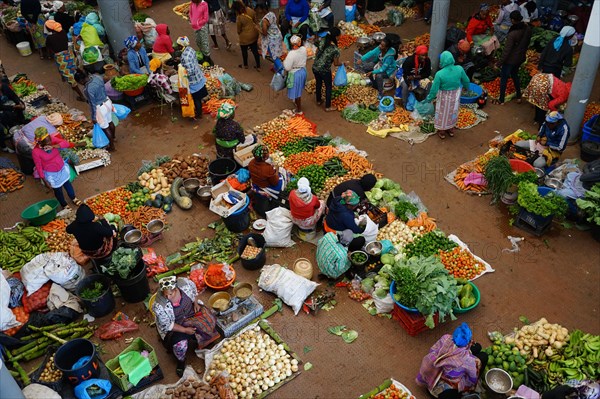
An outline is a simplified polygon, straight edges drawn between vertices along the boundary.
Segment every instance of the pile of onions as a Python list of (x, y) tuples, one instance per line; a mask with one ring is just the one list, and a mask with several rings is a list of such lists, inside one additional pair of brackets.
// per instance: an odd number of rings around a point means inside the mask
[(380, 229), (377, 236), (378, 241), (389, 239), (397, 248), (402, 248), (409, 243), (413, 242), (415, 238), (423, 234), (423, 227), (409, 228), (405, 223), (398, 219), (396, 219), (391, 223)]
[(215, 355), (204, 380), (208, 381), (223, 371), (227, 371), (230, 375), (230, 386), (239, 398), (250, 398), (267, 390), (289, 377), (298, 370), (298, 361), (290, 356), (285, 350), (282, 344), (277, 344), (267, 333), (262, 333), (259, 326), (244, 332), (235, 338), (225, 341), (219, 353)]

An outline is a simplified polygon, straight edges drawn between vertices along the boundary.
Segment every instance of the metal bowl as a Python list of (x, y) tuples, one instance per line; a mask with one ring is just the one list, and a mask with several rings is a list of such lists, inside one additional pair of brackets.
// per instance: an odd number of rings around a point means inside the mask
[(209, 186), (199, 187), (196, 193), (199, 198), (204, 205), (209, 205), (212, 198), (212, 188)]
[(563, 18), (567, 16), (567, 11), (563, 10), (558, 10), (556, 13), (558, 16), (563, 17)]
[(540, 168), (534, 168), (534, 170), (539, 179), (543, 178), (546, 174), (544, 170)]
[(570, 15), (566, 18), (570, 21), (568, 22), (575, 24), (579, 19), (580, 18), (576, 15)]
[(378, 256), (381, 254), (382, 248), (383, 246), (381, 242), (377, 241), (372, 241), (367, 244), (365, 248), (365, 251), (368, 255), (373, 256)]
[(511, 376), (507, 372), (502, 369), (498, 368), (492, 368), (486, 373), (485, 377), (485, 381), (489, 388), (493, 391), (500, 394), (504, 394), (508, 392), (512, 389), (513, 382)]
[(165, 226), (164, 222), (160, 220), (156, 219), (151, 221), (147, 224), (146, 228), (150, 233), (154, 234), (158, 234), (162, 232)]
[[(354, 251), (348, 254), (349, 258), (349, 259), (352, 264), (356, 266), (362, 266), (366, 264), (368, 262), (369, 258), (368, 254), (366, 252), (358, 250), (359, 251)], [(353, 255), (358, 254), (360, 254), (358, 253), (365, 255), (365, 260), (362, 262), (356, 262), (358, 261), (353, 260)]]
[(242, 300), (248, 299), (252, 294), (253, 286), (249, 283), (240, 283), (234, 287), (233, 292), (236, 297)]
[(385, 39), (386, 35), (384, 32), (377, 32), (372, 35), (372, 39), (376, 42), (380, 42)]
[(142, 232), (137, 229), (133, 229), (127, 232), (126, 232), (123, 239), (128, 244), (137, 244), (141, 241), (142, 237)]
[(368, 37), (359, 37), (357, 40), (357, 44), (362, 45), (367, 45), (371, 43), (372, 41), (372, 39)]
[(546, 178), (544, 182), (544, 185), (555, 190), (560, 188), (562, 184), (561, 180), (554, 178)]
[(230, 308), (231, 301), (231, 297), (229, 293), (221, 291), (223, 292), (217, 292), (211, 295), (208, 301), (209, 306), (215, 310), (223, 312)]
[(197, 191), (200, 186), (200, 180), (196, 178), (188, 178), (183, 181), (183, 185), (184, 187), (189, 193), (193, 193)]

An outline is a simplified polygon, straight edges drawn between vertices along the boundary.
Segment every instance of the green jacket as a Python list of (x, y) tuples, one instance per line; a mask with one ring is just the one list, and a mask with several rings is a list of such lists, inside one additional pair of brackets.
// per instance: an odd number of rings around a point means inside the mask
[[(386, 73), (388, 77), (392, 77), (397, 70), (396, 57), (396, 51), (391, 47), (382, 58), (380, 67), (372, 71), (373, 75), (374, 74)], [(381, 50), (378, 45), (372, 50), (368, 52), (361, 57), (362, 62), (368, 61), (371, 62), (378, 62), (381, 55)]]
[(427, 102), (431, 102), (436, 96), (439, 90), (450, 91), (455, 90), (461, 87), (468, 87), (470, 82), (462, 66), (454, 65), (455, 61), (453, 55), (447, 51), (443, 51), (440, 57), (440, 70), (435, 75), (431, 89), (426, 99)]

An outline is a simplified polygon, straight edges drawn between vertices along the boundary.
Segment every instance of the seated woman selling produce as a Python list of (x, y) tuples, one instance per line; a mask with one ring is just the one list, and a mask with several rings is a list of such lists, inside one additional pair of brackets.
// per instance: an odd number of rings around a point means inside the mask
[(233, 154), (237, 145), (245, 141), (244, 131), (240, 124), (234, 120), (235, 114), (235, 106), (228, 103), (223, 103), (219, 108), (217, 112), (217, 121), (213, 131), (215, 138), (217, 153), (217, 158), (228, 158), (233, 159)]
[(75, 221), (68, 225), (66, 229), (67, 233), (71, 234), (75, 237), (82, 252), (87, 256), (93, 259), (99, 259), (108, 257), (116, 246), (116, 232), (104, 218), (96, 221), (96, 217), (90, 207), (85, 204), (81, 204), (77, 210)]
[(334, 197), (339, 196), (347, 190), (351, 190), (356, 193), (359, 197), (360, 202), (365, 201), (367, 197), (366, 196), (365, 192), (370, 191), (374, 187), (377, 182), (375, 175), (369, 173), (365, 175), (359, 179), (351, 179), (341, 183), (334, 187), (327, 200), (327, 206), (330, 206), (332, 201)]
[(422, 361), (419, 373), (416, 379), (418, 384), (426, 387), (433, 396), (439, 399), (459, 399), (463, 393), (471, 391), (476, 387), (481, 371), (485, 369), (488, 359), (487, 354), (481, 351), (481, 345), (472, 342), (472, 332), (466, 323), (462, 323), (451, 335), (445, 334), (433, 345)]
[(270, 164), (266, 162), (269, 157), (269, 152), (267, 147), (263, 145), (258, 145), (253, 150), (254, 159), (251, 160), (248, 166), (251, 178), (253, 191), (261, 195), (268, 195), (267, 193), (275, 195), (279, 194), (282, 188), (283, 182), (275, 168)]
[(516, 146), (533, 151), (537, 151), (540, 155), (533, 163), (533, 167), (544, 168), (558, 161), (563, 151), (565, 150), (570, 133), (569, 127), (566, 121), (560, 113), (556, 111), (552, 111), (546, 116), (545, 121), (542, 125), (535, 140), (525, 140), (516, 142)]
[(204, 348), (221, 336), (216, 330), (216, 318), (208, 308), (200, 304), (198, 300), (198, 291), (194, 282), (187, 278), (178, 278), (174, 276), (159, 279), (159, 290), (156, 295), (156, 300), (151, 307), (156, 319), (156, 327), (165, 347), (172, 352), (177, 360), (176, 374), (181, 377), (185, 368), (185, 360), (190, 341), (200, 349)]
[(360, 226), (356, 224), (354, 211), (360, 202), (359, 196), (353, 190), (347, 190), (338, 197), (334, 197), (333, 201), (329, 207), (328, 213), (325, 219), (324, 226), (325, 231), (328, 232), (343, 231), (348, 229), (357, 234), (361, 234), (363, 230)]
[(311, 230), (314, 228), (321, 217), (325, 209), (325, 202), (319, 199), (312, 194), (309, 180), (303, 177), (298, 180), (298, 188), (290, 192), (289, 199), (289, 204), (293, 223), (297, 225), (300, 229)]

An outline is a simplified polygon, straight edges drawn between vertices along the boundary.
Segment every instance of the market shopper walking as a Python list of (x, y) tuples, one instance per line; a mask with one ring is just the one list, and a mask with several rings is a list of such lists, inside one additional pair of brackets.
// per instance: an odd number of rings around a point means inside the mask
[(189, 15), (188, 15), (192, 28), (195, 33), (195, 41), (199, 51), (203, 54), (203, 62), (207, 62), (211, 65), (215, 64), (210, 57), (209, 29), (208, 27), (209, 13), (208, 4), (203, 0), (192, 0), (189, 10)]
[(547, 111), (558, 111), (560, 106), (567, 102), (571, 87), (571, 82), (565, 83), (554, 75), (549, 73), (539, 73), (533, 76), (529, 84), (523, 93), (528, 102), (535, 106), (535, 110), (534, 123), (543, 124)]
[(455, 64), (454, 58), (450, 52), (444, 50), (440, 57), (440, 69), (436, 74), (429, 93), (425, 101), (430, 102), (437, 97), (434, 124), (438, 135), (441, 139), (445, 139), (447, 134), (452, 138), (454, 135), (453, 130), (457, 121), (460, 104), (460, 96), (462, 87), (468, 87), (470, 82), (463, 68)]
[(32, 151), (32, 157), (38, 177), (43, 180), (47, 186), (53, 189), (56, 198), (62, 207), (66, 208), (68, 205), (63, 193), (63, 187), (72, 201), (77, 206), (81, 205), (82, 201), (77, 198), (73, 187), (70, 181), (70, 167), (63, 159), (58, 148), (67, 148), (69, 143), (62, 140), (55, 140), (49, 134), (47, 129), (43, 127), (38, 127), (35, 131), (35, 146)]
[(317, 105), (322, 105), (322, 91), (323, 85), (325, 90), (325, 112), (335, 111), (336, 109), (331, 107), (333, 81), (332, 76), (331, 67), (343, 65), (339, 59), (340, 55), (340, 51), (337, 45), (337, 39), (341, 33), (338, 28), (331, 28), (320, 41), (312, 69), (316, 82), (316, 90), (315, 92)]
[(302, 114), (301, 98), (303, 93), (306, 81), (306, 71), (307, 53), (306, 49), (302, 44), (302, 38), (294, 34), (290, 39), (290, 41), (292, 48), (283, 62), (284, 68), (287, 72), (287, 79), (286, 81), (288, 98), (295, 102), (296, 107), (295, 112), (297, 114)]
[(164, 63), (172, 59), (172, 57), (174, 50), (171, 39), (169, 27), (165, 24), (158, 24), (156, 27), (157, 37), (153, 45), (152, 52), (152, 58), (157, 59)]
[(274, 12), (269, 10), (267, 3), (259, 3), (256, 7), (257, 12), (264, 12), (265, 14), (260, 22), (261, 48), (262, 57), (265, 58), (269, 55), (273, 60), (282, 56), (283, 52), (283, 37), (277, 22), (277, 17)]
[(196, 53), (192, 47), (190, 47), (190, 42), (186, 35), (177, 39), (177, 43), (184, 49), (181, 55), (180, 70), (180, 87), (182, 81), (181, 77), (182, 73), (181, 68), (185, 70), (186, 79), (189, 84), (189, 91), (193, 99), (195, 110), (195, 119), (202, 119), (202, 100), (209, 95), (205, 85), (206, 81), (204, 74), (200, 68), (196, 57)]
[(571, 42), (576, 32), (574, 28), (570, 26), (566, 26), (561, 29), (559, 36), (554, 40), (548, 43), (542, 52), (539, 59), (538, 68), (542, 73), (550, 73), (560, 79), (562, 75), (564, 68), (572, 67), (573, 49)]
[(221, 36), (225, 41), (227, 51), (231, 48), (232, 44), (229, 40), (226, 33), (226, 17), (221, 7), (219, 0), (208, 0), (209, 18), (208, 24), (209, 34), (213, 42), (213, 49), (219, 50), (219, 46), (217, 40), (217, 35)]
[(50, 59), (46, 51), (46, 41), (44, 31), (44, 26), (46, 19), (42, 12), (40, 0), (22, 0), (20, 3), (20, 12), (26, 22), (26, 27), (30, 34), (34, 45), (39, 54), (40, 59)]
[(499, 103), (504, 104), (506, 90), (508, 78), (512, 78), (515, 86), (517, 103), (521, 103), (521, 89), (519, 77), (519, 68), (526, 59), (526, 53), (528, 49), (531, 37), (531, 29), (529, 25), (523, 22), (523, 18), (520, 11), (513, 11), (510, 15), (512, 24), (509, 30), (502, 56), (498, 62), (501, 68), (500, 79), (500, 88)]
[(237, 65), (240, 68), (248, 69), (248, 49), (252, 52), (255, 62), (255, 69), (260, 72), (260, 56), (258, 52), (258, 47), (259, 29), (257, 25), (256, 16), (255, 12), (251, 8), (247, 7), (240, 1), (233, 2), (232, 8), (236, 15), (236, 20), (237, 30), (242, 56), (242, 64)]
[(112, 102), (108, 97), (105, 90), (105, 85), (102, 77), (96, 74), (89, 75), (79, 71), (75, 75), (76, 82), (84, 86), (84, 92), (90, 106), (92, 123), (97, 123), (106, 135), (109, 141), (108, 151), (116, 151), (114, 144), (116, 140), (116, 128), (112, 120), (112, 114), (114, 110)]
[(85, 101), (85, 98), (80, 88), (75, 80), (75, 74), (77, 71), (75, 64), (75, 56), (72, 49), (69, 45), (69, 42), (67, 32), (63, 30), (61, 24), (53, 20), (49, 20), (45, 22), (45, 27), (48, 32), (48, 35), (46, 39), (46, 46), (49, 52), (53, 55), (62, 79), (66, 81), (77, 95), (77, 101)]

